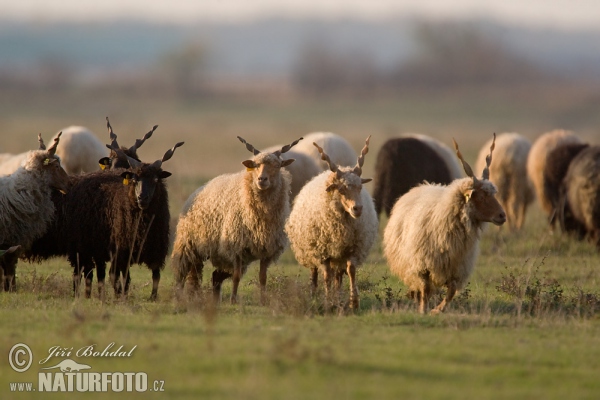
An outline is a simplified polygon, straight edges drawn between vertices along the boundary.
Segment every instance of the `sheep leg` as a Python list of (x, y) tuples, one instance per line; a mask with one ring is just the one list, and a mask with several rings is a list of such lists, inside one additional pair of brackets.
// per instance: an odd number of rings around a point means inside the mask
[(356, 283), (356, 267), (354, 263), (350, 260), (348, 260), (347, 265), (347, 273), (349, 277), (350, 285), (350, 309), (359, 309), (359, 296), (358, 289)]
[(456, 293), (456, 282), (452, 281), (448, 283), (446, 296), (438, 306), (434, 308), (431, 312), (431, 314), (438, 314), (445, 311), (445, 309), (447, 305), (452, 299)]
[(242, 273), (242, 267), (241, 262), (238, 261), (234, 266), (232, 279), (233, 283), (232, 285), (231, 304), (237, 304), (237, 293)]
[(220, 302), (222, 282), (226, 279), (232, 276), (229, 272), (222, 271), (215, 269), (212, 275), (213, 295), (216, 302)]
[(9, 292), (14, 292), (16, 289), (16, 265), (18, 260), (18, 256), (14, 254), (6, 254), (2, 262), (4, 271), (3, 272), (3, 281), (4, 291)]
[(91, 298), (92, 283), (94, 272), (93, 274), (94, 268), (87, 265), (84, 268), (85, 286), (86, 284), (85, 293), (85, 297), (87, 298)]
[(153, 286), (150, 298), (150, 301), (156, 301), (157, 297), (157, 293), (161, 275), (159, 267), (152, 269), (152, 274)]
[(311, 270), (311, 295), (314, 297), (316, 294), (317, 287), (318, 285), (318, 267), (312, 267)]
[(200, 267), (200, 275), (196, 266), (192, 266), (189, 270), (187, 276), (181, 277), (177, 280), (182, 282), (178, 286), (183, 289), (183, 285), (186, 284), (190, 287), (193, 292), (197, 292), (200, 287), (201, 275), (202, 267)]
[(262, 259), (260, 261), (259, 279), (261, 295), (261, 305), (265, 305), (266, 303), (266, 291), (267, 273), (267, 269), (270, 263), (270, 260)]
[(323, 275), (324, 275), (325, 288), (326, 302), (330, 304), (330, 298), (331, 286), (334, 276), (334, 274), (332, 270), (330, 261), (328, 258), (324, 263)]
[(431, 284), (428, 273), (426, 276), (422, 276), (422, 284), (420, 288), (418, 293), (419, 303), (419, 313), (425, 314), (427, 309), (431, 292)]

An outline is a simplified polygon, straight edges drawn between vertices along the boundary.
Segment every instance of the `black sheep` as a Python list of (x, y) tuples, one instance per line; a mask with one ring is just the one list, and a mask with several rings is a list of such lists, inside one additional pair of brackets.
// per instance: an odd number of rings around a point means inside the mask
[(561, 191), (561, 202), (563, 206), (560, 210), (569, 210), (581, 236), (587, 236), (596, 246), (600, 248), (600, 146), (590, 146), (579, 152), (570, 163), (564, 179)]
[(425, 182), (447, 184), (452, 181), (450, 172), (443, 158), (427, 144), (416, 138), (409, 137), (391, 139), (384, 143), (378, 153), (375, 167), (374, 188), (373, 195), (376, 211), (378, 215), (384, 210), (388, 216), (397, 199), (414, 187)]
[[(557, 220), (561, 189), (562, 182), (566, 175), (571, 161), (583, 150), (589, 146), (588, 144), (576, 143), (569, 143), (558, 146), (548, 154), (543, 172), (544, 191), (544, 195), (551, 205), (554, 211), (551, 213), (549, 221), (553, 229)], [(572, 218), (570, 210), (567, 208), (562, 209), (560, 213), (563, 217), (561, 224), (563, 230), (570, 231), (577, 230), (577, 224)]]
[[(66, 221), (65, 196), (57, 190), (52, 191), (52, 200), (56, 211), (53, 219), (44, 235), (36, 240), (28, 250), (22, 254), (21, 258), (29, 262), (40, 262), (55, 257), (67, 256), (67, 245), (69, 238), (66, 228)], [(112, 146), (119, 147), (116, 141), (117, 137), (114, 133), (107, 116), (107, 127), (111, 141), (110, 145), (106, 145), (111, 151), (111, 156), (98, 160), (102, 168), (129, 168), (127, 156), (139, 162), (137, 150), (152, 134), (159, 125), (155, 125), (142, 139), (137, 139), (134, 145), (129, 148), (122, 146), (123, 151), (117, 153)], [(77, 293), (82, 271), (86, 279), (86, 297), (91, 297), (91, 283), (93, 275), (93, 265), (86, 270), (75, 268), (73, 277), (75, 294)], [(99, 285), (98, 290), (101, 295), (103, 291), (106, 263), (96, 259), (96, 266)], [(90, 176), (98, 173), (69, 176), (71, 186), (75, 187)]]
[[(77, 277), (82, 270), (86, 277), (86, 293), (90, 292), (91, 278), (93, 274), (94, 262), (99, 265), (112, 261), (111, 278), (117, 295), (121, 292), (120, 275), (124, 280), (124, 293), (127, 294), (130, 280), (129, 267), (132, 263), (144, 263), (152, 270), (153, 284), (151, 299), (156, 299), (161, 270), (164, 266), (169, 244), (169, 226), (170, 218), (167, 190), (164, 181), (171, 174), (161, 168), (163, 162), (171, 158), (175, 149), (184, 143), (180, 142), (167, 152), (162, 159), (151, 164), (143, 163), (129, 158), (130, 170), (116, 169), (106, 173), (101, 172), (91, 174), (77, 184), (66, 199), (65, 207), (68, 211), (66, 221), (66, 228), (69, 233), (68, 258), (75, 271)], [(99, 268), (98, 275), (99, 286), (103, 285), (103, 272)]]

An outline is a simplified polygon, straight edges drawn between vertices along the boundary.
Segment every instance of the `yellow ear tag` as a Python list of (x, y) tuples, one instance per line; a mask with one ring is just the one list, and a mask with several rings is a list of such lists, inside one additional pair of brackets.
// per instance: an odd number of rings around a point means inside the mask
[(103, 164), (99, 164), (101, 169), (101, 170), (105, 170), (106, 166)]
[(129, 184), (129, 180), (128, 178), (124, 178), (123, 183), (124, 185), (128, 185)]
[(43, 163), (43, 165), (47, 166), (50, 162), (50, 159), (45, 159)]
[(468, 202), (470, 198), (470, 193), (465, 193), (465, 201)]
[(252, 171), (255, 169), (253, 168), (248, 168), (247, 166), (246, 170), (248, 171)]

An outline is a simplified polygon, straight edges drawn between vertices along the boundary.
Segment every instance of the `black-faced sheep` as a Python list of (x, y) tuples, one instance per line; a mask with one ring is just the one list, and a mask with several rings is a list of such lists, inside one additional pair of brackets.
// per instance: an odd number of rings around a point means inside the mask
[(329, 166), (325, 162), (321, 160), (321, 156), (312, 143), (317, 143), (329, 156), (334, 163), (339, 166), (350, 166), (354, 165), (357, 155), (353, 148), (345, 139), (340, 136), (330, 132), (316, 132), (308, 134), (304, 137), (304, 141), (299, 143), (293, 151), (305, 154), (311, 157), (320, 167), (322, 171), (328, 170)]
[(448, 184), (453, 180), (445, 162), (435, 150), (424, 141), (413, 137), (402, 137), (390, 139), (384, 143), (378, 152), (375, 167), (375, 173), (373, 195), (377, 216), (384, 210), (388, 217), (392, 208), (398, 198), (414, 187), (421, 184), (425, 181), (432, 183)]
[(506, 214), (495, 197), (496, 187), (489, 180), (489, 167), (492, 161), (493, 141), (481, 180), (475, 177), (470, 166), (463, 158), (455, 141), (457, 154), (468, 177), (454, 180), (449, 186), (426, 184), (414, 188), (398, 200), (393, 209), (384, 233), (384, 253), (392, 273), (398, 276), (408, 287), (414, 298), (419, 300), (419, 311), (425, 314), (431, 293), (435, 289), (444, 285), (447, 289), (446, 297), (431, 313), (443, 312), (458, 290), (464, 287), (473, 270), (477, 255), (480, 234), (485, 221), (501, 226), (506, 220)]
[[(523, 226), (527, 208), (534, 199), (533, 188), (527, 174), (527, 160), (531, 145), (530, 141), (517, 133), (504, 133), (497, 136), (494, 154), (494, 163), (489, 167), (490, 173), (490, 181), (496, 185), (499, 201), (507, 215), (507, 222), (511, 230), (519, 230)], [(486, 158), (492, 141), (491, 139), (481, 148), (475, 166), (476, 171), (483, 170), (486, 166)]]
[(194, 192), (189, 198), (184, 206), (177, 225), (176, 234), (172, 256), (172, 265), (178, 290), (182, 291), (187, 275), (191, 270), (194, 280), (201, 279), (204, 262), (209, 259), (215, 269), (212, 275), (212, 284), (215, 297), (220, 298), (221, 285), (224, 279), (232, 277), (234, 283), (230, 301), (236, 304), (239, 281), (252, 261), (260, 260), (259, 282), (263, 296), (265, 292), (268, 266), (279, 258), (287, 245), (287, 240), (284, 230), (284, 225), (290, 211), (289, 197), (291, 176), (284, 168), (292, 163), (294, 159), (284, 160), (281, 155), (297, 144), (300, 139), (272, 153), (261, 153), (243, 139), (238, 137), (254, 155), (252, 159), (241, 162), (247, 169), (237, 173), (218, 176)]
[(591, 146), (582, 150), (574, 157), (569, 166), (563, 182), (564, 207), (567, 207), (576, 223), (576, 227), (581, 227), (584, 234), (600, 249), (600, 146)]
[(291, 247), (298, 262), (305, 267), (311, 269), (313, 290), (316, 290), (319, 270), (323, 273), (327, 294), (334, 278), (338, 292), (341, 288), (343, 274), (347, 272), (350, 282), (350, 307), (355, 309), (359, 308), (359, 296), (356, 278), (356, 269), (364, 262), (377, 236), (378, 228), (378, 221), (372, 198), (362, 185), (372, 180), (361, 178), (364, 157), (368, 151), (369, 137), (354, 167), (338, 167), (321, 147), (314, 143), (323, 159), (329, 166), (330, 171), (323, 172), (308, 183), (301, 191), (297, 197), (285, 228), (289, 238)]
[[(583, 150), (589, 147), (589, 144), (577, 143), (559, 145), (548, 154), (547, 161), (543, 172), (544, 190), (544, 196), (550, 203), (553, 210), (550, 215), (550, 224), (553, 229), (557, 220), (561, 222), (562, 230), (568, 232), (574, 232), (579, 231), (580, 225), (572, 218), (572, 214), (567, 205), (561, 203), (561, 189), (571, 161)], [(562, 218), (560, 220), (559, 220), (559, 214)]]
[(551, 201), (545, 195), (544, 170), (546, 166), (548, 156), (553, 150), (561, 145), (568, 144), (581, 144), (582, 140), (571, 131), (561, 130), (555, 130), (541, 135), (533, 144), (530, 151), (527, 163), (527, 171), (535, 190), (538, 201), (543, 211), (551, 218), (554, 211)]
[[(291, 150), (280, 155), (283, 160), (294, 159), (295, 161), (284, 168), (290, 173), (292, 178), (290, 190), (290, 201), (293, 201), (304, 185), (317, 175), (322, 172), (320, 166), (315, 162), (313, 158), (305, 154)], [(283, 146), (281, 145), (276, 145), (263, 150), (260, 152), (271, 153), (280, 150)]]
[[(184, 144), (180, 142), (166, 152), (162, 159), (148, 165), (129, 158), (130, 170), (117, 169), (107, 172), (98, 172), (87, 175), (73, 187), (65, 202), (66, 214), (66, 228), (69, 232), (68, 255), (69, 262), (75, 269), (75, 283), (76, 287), (82, 270), (86, 279), (86, 296), (90, 295), (94, 264), (103, 265), (110, 260), (114, 266), (110, 268), (117, 276), (111, 277), (116, 293), (120, 293), (121, 288), (119, 276), (124, 280), (123, 291), (127, 294), (130, 280), (129, 267), (132, 263), (145, 264), (152, 272), (153, 285), (150, 300), (156, 299), (160, 276), (167, 255), (169, 243), (169, 225), (170, 219), (167, 190), (164, 180), (172, 174), (162, 169), (162, 163), (170, 159), (176, 148)], [(103, 285), (104, 275), (104, 268), (98, 268), (99, 286)]]
[[(132, 147), (119, 146), (117, 142), (117, 136), (114, 132), (108, 117), (106, 117), (108, 131), (111, 144), (107, 144), (106, 146), (110, 151), (109, 156), (99, 159), (99, 162), (101, 169), (112, 168), (112, 169), (119, 168), (130, 168), (127, 156), (137, 161), (140, 161), (136, 151), (143, 145), (145, 141), (151, 137), (154, 132), (158, 127), (158, 125), (154, 125), (152, 129), (147, 133), (146, 133), (142, 139), (136, 139), (135, 143)], [(122, 151), (117, 151), (119, 149)]]
[[(5, 248), (16, 245), (20, 245), (25, 249), (29, 248), (33, 241), (44, 234), (54, 215), (56, 209), (51, 199), (52, 187), (64, 192), (70, 188), (69, 177), (60, 165), (60, 159), (55, 154), (60, 135), (58, 135), (53, 144), (48, 150), (38, 150), (29, 152), (23, 166), (18, 168), (12, 175), (0, 177), (0, 248)], [(4, 272), (4, 287), (6, 291), (13, 290), (16, 284), (15, 273), (19, 252), (14, 252), (3, 257), (2, 264)]]

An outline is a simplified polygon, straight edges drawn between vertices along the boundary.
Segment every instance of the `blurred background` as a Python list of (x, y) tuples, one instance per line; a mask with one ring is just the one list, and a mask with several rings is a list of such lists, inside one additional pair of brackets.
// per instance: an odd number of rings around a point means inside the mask
[[(326, 0), (280, 1), (272, 0), (172, 1), (105, 0), (101, 2), (82, 1), (0, 0), (0, 152), (21, 152), (36, 147), (38, 131), (49, 137), (67, 125), (84, 125), (106, 140), (105, 116), (109, 118), (122, 143), (128, 144), (158, 123), (156, 135), (139, 151), (143, 160), (154, 161), (178, 140), (187, 141), (169, 163), (169, 168), (191, 187), (218, 174), (238, 170), (247, 153), (234, 137), (239, 134), (259, 148), (290, 141), (311, 131), (332, 131), (346, 137), (358, 150), (367, 135), (372, 134), (373, 156), (367, 160), (367, 169), (372, 167), (378, 146), (388, 138), (403, 132), (418, 132), (431, 135), (449, 144), (453, 136), (462, 141), (470, 160), (493, 132), (516, 131), (534, 140), (540, 133), (557, 128), (571, 129), (592, 142), (600, 132), (600, 4), (595, 1), (482, 1)], [(184, 199), (192, 190), (184, 185), (179, 196)]]

